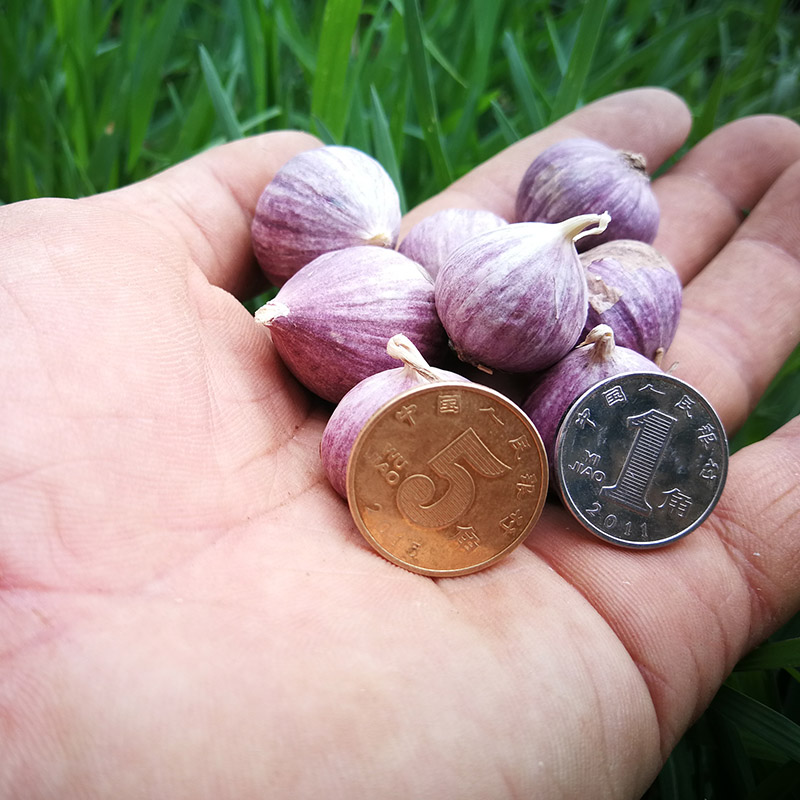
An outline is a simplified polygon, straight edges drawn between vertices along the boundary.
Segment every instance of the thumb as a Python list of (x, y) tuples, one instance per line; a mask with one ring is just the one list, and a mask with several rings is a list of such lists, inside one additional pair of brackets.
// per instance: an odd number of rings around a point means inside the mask
[(281, 131), (239, 140), (213, 148), (141, 182), (86, 200), (137, 216), (186, 249), (190, 257), (212, 283), (240, 297), (250, 293), (260, 277), (251, 246), (250, 227), (257, 200), (265, 187), (284, 164), (299, 152), (319, 146), (320, 142), (312, 136), (301, 132)]

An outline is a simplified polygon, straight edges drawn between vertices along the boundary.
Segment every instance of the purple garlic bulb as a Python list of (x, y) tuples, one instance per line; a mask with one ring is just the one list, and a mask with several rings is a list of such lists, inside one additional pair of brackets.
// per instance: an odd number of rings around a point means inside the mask
[(660, 364), (661, 358), (673, 339), (677, 328), (682, 301), (682, 288), (680, 279), (670, 262), (649, 244), (634, 240), (619, 240), (602, 244), (581, 254), (580, 259), (586, 270), (589, 293), (589, 306), (585, 334), (598, 324), (608, 324), (613, 330), (617, 345), (633, 349)]
[(255, 319), (270, 328), (273, 342), (284, 363), (300, 382), (323, 399), (335, 402), (365, 377), (393, 366), (393, 359), (385, 352), (385, 344), (395, 333), (402, 332), (415, 342), (425, 357), (432, 361), (440, 360), (447, 351), (446, 336), (436, 313), (432, 281), (422, 267), (393, 250), (368, 246), (360, 246), (330, 252), (320, 256), (289, 279), (272, 299), (256, 312)]
[(383, 405), (405, 390), (430, 382), (439, 380), (469, 382), (466, 378), (451, 372), (430, 367), (408, 338), (402, 335), (396, 335), (390, 339), (385, 351), (393, 358), (403, 362), (404, 366), (385, 370), (374, 374), (361, 381), (348, 392), (334, 410), (323, 433), (320, 445), (320, 452), (324, 469), (332, 486), (342, 497), (346, 497), (346, 476), (349, 457), (354, 443), (359, 433), (371, 416)]
[(276, 174), (259, 198), (251, 228), (254, 252), (265, 275), (275, 286), (280, 286), (302, 267), (323, 253), (364, 244), (394, 249), (399, 233), (401, 214), (398, 192), (387, 172), (375, 159), (354, 148), (341, 146), (326, 146), (302, 152), (290, 159)]
[(541, 435), (551, 467), (555, 464), (555, 439), (561, 419), (573, 402), (585, 391), (606, 378), (626, 372), (662, 372), (653, 362), (637, 352), (616, 345), (612, 329), (606, 325), (599, 325), (591, 330), (585, 340), (556, 364), (541, 374), (522, 408), (531, 419)]
[(436, 308), (454, 349), (462, 360), (486, 368), (517, 372), (530, 372), (545, 369), (563, 357), (578, 341), (586, 318), (588, 301), (585, 275), (573, 242), (581, 236), (602, 233), (609, 221), (608, 214), (588, 214), (556, 223), (514, 223), (475, 237), (454, 251), (437, 274), (435, 285)]
[(507, 221), (490, 211), (481, 209), (448, 208), (439, 211), (423, 219), (411, 228), (398, 247), (398, 251), (421, 264), (434, 279), (441, 267), (452, 252), (470, 239), (485, 232), (508, 225)]
[(600, 142), (585, 138), (573, 138), (556, 143), (540, 154), (529, 166), (520, 183), (516, 200), (516, 221), (557, 222), (577, 214), (590, 213), (599, 208), (606, 209), (613, 219), (605, 232), (593, 243), (583, 242), (577, 245), (578, 251), (615, 239), (636, 239), (651, 244), (657, 232), (660, 213), (642, 155), (616, 150)]

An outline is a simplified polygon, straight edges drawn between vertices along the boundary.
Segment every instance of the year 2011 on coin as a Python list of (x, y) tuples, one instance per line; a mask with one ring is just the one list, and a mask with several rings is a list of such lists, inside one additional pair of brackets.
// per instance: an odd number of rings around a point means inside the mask
[(672, 376), (650, 373), (630, 373), (609, 378), (587, 391), (570, 406), (560, 426), (556, 444), (556, 472), (563, 503), (588, 531), (607, 541), (631, 548), (647, 548), (670, 544), (698, 527), (710, 515), (722, 492), (727, 472), (728, 444), (722, 424), (708, 401), (692, 386)]
[(548, 472), (546, 454), (539, 433), (522, 410), (498, 392), (472, 383), (434, 382), (403, 392), (374, 414), (360, 433), (352, 449), (347, 471), (347, 494), (352, 516), (364, 537), (383, 557), (414, 572), (437, 577), (463, 575), (482, 569), (508, 554), (525, 538), (541, 514), (547, 491)]

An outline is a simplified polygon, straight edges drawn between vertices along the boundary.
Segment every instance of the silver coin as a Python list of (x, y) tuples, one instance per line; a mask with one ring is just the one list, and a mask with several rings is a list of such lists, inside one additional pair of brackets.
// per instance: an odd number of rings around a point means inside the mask
[(630, 548), (651, 548), (669, 544), (691, 532), (708, 517), (721, 496), (727, 473), (729, 455), (726, 434), (714, 409), (696, 389), (673, 376), (648, 373), (627, 373), (604, 380), (579, 397), (565, 413), (557, 435), (555, 453), (557, 485), (565, 506), (588, 531), (609, 542)]

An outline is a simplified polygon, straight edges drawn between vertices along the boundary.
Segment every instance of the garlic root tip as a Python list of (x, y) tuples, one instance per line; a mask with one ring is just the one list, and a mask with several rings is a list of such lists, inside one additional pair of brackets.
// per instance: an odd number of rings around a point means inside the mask
[(611, 327), (604, 324), (600, 324), (591, 329), (584, 340), (577, 347), (593, 345), (590, 360), (596, 363), (608, 361), (613, 355), (616, 348), (615, 338)]
[(619, 151), (625, 162), (633, 169), (646, 175), (647, 173), (647, 161), (644, 154), (627, 151)]
[[(603, 233), (612, 219), (608, 211), (605, 211), (601, 214), (589, 214), (581, 215), (568, 219), (561, 223), (562, 229), (565, 236), (574, 243), (585, 236), (592, 235), (597, 235)], [(587, 229), (593, 223), (596, 227)]]
[(393, 358), (402, 361), (405, 368), (412, 370), (430, 381), (434, 381), (439, 379), (431, 369), (430, 366), (413, 343), (404, 334), (397, 334), (388, 341), (386, 350), (388, 355)]
[(392, 236), (387, 231), (383, 231), (364, 239), (364, 244), (368, 245), (393, 248), (394, 244)]
[(273, 300), (258, 309), (255, 313), (254, 318), (257, 323), (268, 326), (277, 318), (289, 315), (289, 307), (282, 302)]
[(388, 355), (393, 358), (407, 363), (414, 361), (427, 365), (419, 351), (413, 343), (404, 334), (398, 334), (391, 337), (388, 342), (386, 350)]
[(614, 340), (613, 330), (609, 325), (603, 324), (599, 324), (590, 330), (583, 341), (578, 344), (578, 347), (593, 344), (601, 340)]

